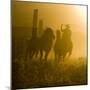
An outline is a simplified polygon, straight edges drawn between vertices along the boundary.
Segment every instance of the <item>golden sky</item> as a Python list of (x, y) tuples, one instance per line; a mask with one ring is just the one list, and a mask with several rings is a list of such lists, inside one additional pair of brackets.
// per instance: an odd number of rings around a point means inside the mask
[[(87, 47), (86, 49), (87, 43), (86, 45), (87, 41), (86, 43), (87, 35), (87, 6), (74, 5), (62, 4), (46, 3), (24, 2), (14, 2), (12, 5), (12, 24), (13, 26), (26, 27), (32, 27), (32, 23), (33, 11), (34, 9), (38, 9), (38, 14), (39, 20), (42, 19), (44, 23), (44, 27), (51, 27), (55, 30), (60, 29), (60, 25), (63, 24), (69, 24), (71, 25), (71, 29), (73, 33), (72, 32), (73, 39), (74, 44), (75, 42), (74, 51), (76, 54), (76, 50), (78, 54), (76, 55), (81, 54), (81, 56), (85, 55), (86, 57), (86, 51)], [(78, 47), (79, 44), (79, 49)]]
[(37, 3), (21, 2), (17, 2), (15, 3), (14, 1), (13, 10), (13, 14), (14, 16), (13, 21), (13, 25), (16, 26), (26, 26), (31, 27), (32, 25), (32, 21), (33, 11), (36, 7), (39, 11), (39, 19), (43, 19), (45, 26), (45, 27), (47, 26), (51, 26), (56, 29), (60, 27), (60, 24), (71, 24), (73, 28), (74, 27), (82, 27), (80, 28), (85, 29), (86, 27), (86, 18), (87, 20), (86, 15), (87, 8), (86, 6), (74, 5), (59, 4), (45, 3)]

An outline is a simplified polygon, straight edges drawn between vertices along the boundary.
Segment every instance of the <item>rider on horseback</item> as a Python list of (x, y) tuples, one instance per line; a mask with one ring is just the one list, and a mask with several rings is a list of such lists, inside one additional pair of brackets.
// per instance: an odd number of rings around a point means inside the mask
[[(72, 33), (69, 25), (66, 25), (66, 28), (62, 29), (64, 28), (62, 28), (63, 24), (61, 26), (62, 37), (61, 44), (62, 42), (61, 49), (62, 53), (65, 54), (67, 53), (65, 52), (69, 52), (69, 57), (71, 55), (72, 51), (72, 47), (73, 47), (72, 43), (71, 36)], [(65, 55), (64, 54), (64, 56), (65, 56)]]

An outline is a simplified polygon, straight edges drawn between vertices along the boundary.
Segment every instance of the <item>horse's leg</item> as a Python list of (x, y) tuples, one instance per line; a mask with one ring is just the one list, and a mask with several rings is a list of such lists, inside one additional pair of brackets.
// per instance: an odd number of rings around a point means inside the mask
[(47, 62), (47, 58), (50, 50), (48, 50), (49, 51), (46, 51), (45, 55), (45, 59)]
[(71, 56), (72, 52), (73, 45), (72, 47), (72, 44), (68, 51), (68, 58)]
[(63, 62), (65, 58), (67, 53), (64, 53), (63, 56)]
[(40, 50), (40, 62), (43, 56), (43, 52), (44, 51)]
[(38, 56), (39, 51), (37, 50), (35, 53), (35, 58), (39, 57)]
[(69, 51), (69, 53), (68, 57), (70, 57), (72, 53), (72, 46)]
[(35, 50), (32, 50), (30, 57), (30, 59), (32, 59), (35, 53)]

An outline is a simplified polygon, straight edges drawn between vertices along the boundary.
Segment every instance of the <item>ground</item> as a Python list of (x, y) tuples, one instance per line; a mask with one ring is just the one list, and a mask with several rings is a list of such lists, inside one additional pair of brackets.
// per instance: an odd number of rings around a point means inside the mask
[(87, 84), (87, 62), (86, 58), (84, 58), (80, 57), (82, 58), (71, 59), (67, 59), (58, 61), (58, 62), (55, 60), (48, 60), (47, 62), (44, 60), (41, 61), (37, 59), (30, 60), (24, 61), (23, 59), (14, 61), (12, 65), (13, 65), (12, 68), (12, 84), (13, 88), (35, 88), (42, 87), (55, 86), (59, 86), (76, 85), (83, 85)]

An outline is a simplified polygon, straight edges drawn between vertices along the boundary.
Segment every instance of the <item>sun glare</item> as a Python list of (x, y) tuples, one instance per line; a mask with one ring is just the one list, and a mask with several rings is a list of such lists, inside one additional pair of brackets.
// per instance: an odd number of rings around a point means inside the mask
[(76, 7), (77, 12), (82, 18), (86, 18), (87, 12), (87, 7), (85, 6), (78, 6), (80, 7)]

